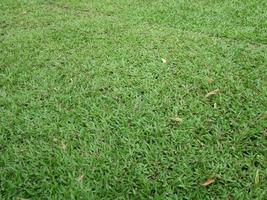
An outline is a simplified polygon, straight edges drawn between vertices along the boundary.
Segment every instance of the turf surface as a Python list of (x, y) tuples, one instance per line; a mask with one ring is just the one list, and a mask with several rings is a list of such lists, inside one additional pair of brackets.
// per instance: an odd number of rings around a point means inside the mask
[[(67, 0), (1, 0), (0, 5), (0, 199), (221, 199), (267, 199), (267, 193), (267, 42), (267, 0), (224, 0), (170, 0), (166, 1), (134, 0)], [(212, 178), (215, 182), (206, 187), (201, 184)], [(216, 94), (206, 97), (207, 93), (216, 90)]]

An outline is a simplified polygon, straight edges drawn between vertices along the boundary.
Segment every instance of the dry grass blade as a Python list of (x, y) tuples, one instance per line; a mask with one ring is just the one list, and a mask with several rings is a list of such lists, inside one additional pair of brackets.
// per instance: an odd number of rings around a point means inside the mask
[(214, 90), (206, 94), (205, 97), (208, 98), (208, 97), (216, 95), (219, 91), (219, 89), (215, 89), (217, 90)]
[(208, 179), (207, 181), (202, 184), (202, 185), (206, 187), (214, 183), (216, 181), (213, 179)]

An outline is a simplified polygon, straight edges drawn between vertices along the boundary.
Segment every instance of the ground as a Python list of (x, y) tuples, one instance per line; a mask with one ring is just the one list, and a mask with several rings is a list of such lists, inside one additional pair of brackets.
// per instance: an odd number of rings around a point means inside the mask
[[(261, 0), (198, 0), (155, 0), (64, 0), (1, 0), (0, 5), (0, 199), (7, 199), (266, 199), (267, 195), (267, 57), (267, 1)], [(202, 185), (209, 179), (215, 181), (206, 187)]]

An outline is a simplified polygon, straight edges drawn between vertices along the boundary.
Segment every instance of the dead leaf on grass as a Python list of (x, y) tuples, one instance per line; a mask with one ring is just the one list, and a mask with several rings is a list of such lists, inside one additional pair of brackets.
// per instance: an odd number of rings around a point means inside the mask
[(80, 182), (84, 179), (84, 174), (83, 174), (77, 178), (77, 181)]
[(202, 184), (202, 185), (206, 187), (214, 183), (215, 181), (215, 179), (208, 179), (207, 181)]
[(218, 94), (219, 90), (220, 89), (215, 89), (217, 90), (214, 90), (206, 94), (205, 97), (207, 98), (211, 96), (213, 96), (217, 94)]
[(167, 63), (167, 60), (163, 58), (161, 59), (164, 64)]
[(259, 170), (257, 170), (256, 173), (255, 179), (255, 183), (256, 185), (259, 184), (260, 180)]
[(208, 83), (210, 84), (214, 82), (214, 80), (210, 78), (209, 80), (208, 78)]
[(178, 122), (180, 123), (184, 120), (183, 119), (179, 117), (175, 117), (170, 119), (174, 122)]
[(66, 150), (66, 146), (62, 141), (60, 146), (62, 150)]

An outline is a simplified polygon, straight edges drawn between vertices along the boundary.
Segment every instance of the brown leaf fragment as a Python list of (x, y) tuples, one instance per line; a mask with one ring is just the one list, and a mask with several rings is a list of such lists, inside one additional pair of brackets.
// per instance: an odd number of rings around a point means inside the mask
[(206, 94), (205, 97), (208, 98), (208, 97), (216, 95), (219, 91), (219, 89), (215, 89), (217, 90), (214, 90)]
[(259, 184), (260, 180), (259, 170), (256, 171), (255, 179), (255, 183), (256, 185)]
[(83, 174), (81, 175), (77, 178), (77, 181), (80, 182), (84, 179), (84, 174)]
[(215, 81), (213, 79), (209, 78), (208, 81), (209, 84), (213, 83)]
[(202, 185), (206, 187), (214, 183), (216, 181), (213, 179), (208, 179), (207, 181), (202, 184)]
[(179, 123), (183, 121), (183, 119), (179, 117), (175, 117), (170, 119), (174, 122), (179, 122)]
[(66, 150), (66, 146), (62, 141), (60, 146), (62, 150)]

